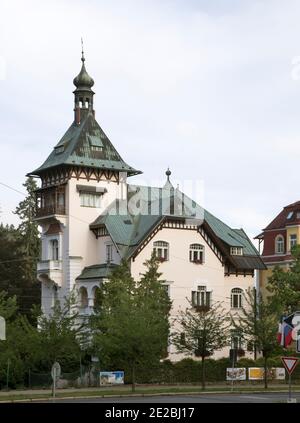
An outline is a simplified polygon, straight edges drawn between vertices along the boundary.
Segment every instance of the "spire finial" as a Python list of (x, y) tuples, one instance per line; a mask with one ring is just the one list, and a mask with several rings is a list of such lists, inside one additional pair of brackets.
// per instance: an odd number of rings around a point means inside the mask
[(168, 166), (168, 168), (165, 174), (166, 174), (168, 182), (169, 180), (170, 182), (170, 178), (171, 172), (169, 168)]
[(81, 60), (84, 64), (85, 59), (84, 54), (83, 39), (81, 36), (81, 40), (82, 52), (82, 56)]

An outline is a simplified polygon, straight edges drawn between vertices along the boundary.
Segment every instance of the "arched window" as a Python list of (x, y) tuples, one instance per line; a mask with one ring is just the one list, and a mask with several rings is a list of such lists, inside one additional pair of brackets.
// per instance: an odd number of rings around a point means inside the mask
[(50, 241), (50, 247), (51, 251), (50, 252), (51, 256), (50, 259), (52, 260), (56, 260), (56, 262), (59, 258), (59, 247), (58, 240), (55, 239)]
[(204, 246), (200, 244), (191, 244), (189, 250), (189, 258), (191, 262), (198, 263), (202, 264), (204, 261)]
[(101, 289), (97, 286), (95, 286), (92, 290), (93, 306), (95, 307), (99, 307), (101, 304)]
[(231, 308), (241, 308), (242, 306), (242, 298), (243, 290), (239, 288), (233, 288), (231, 291)]
[(282, 235), (278, 235), (275, 239), (275, 251), (277, 254), (281, 254), (284, 253), (284, 239)]
[(81, 287), (79, 290), (79, 294), (80, 306), (81, 308), (85, 308), (88, 307), (88, 296), (87, 289), (85, 287)]
[(166, 261), (169, 260), (169, 243), (164, 241), (155, 241), (153, 244), (153, 250), (156, 257), (162, 261)]

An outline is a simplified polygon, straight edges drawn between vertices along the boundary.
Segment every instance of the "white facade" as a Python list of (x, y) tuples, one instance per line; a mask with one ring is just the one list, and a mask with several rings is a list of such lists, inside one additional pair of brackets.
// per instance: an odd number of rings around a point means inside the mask
[[(122, 257), (130, 260), (132, 275), (137, 281), (145, 270), (143, 263), (150, 258), (154, 247), (165, 258), (160, 267), (163, 279), (167, 282), (170, 297), (173, 303), (172, 318), (177, 315), (179, 309), (184, 309), (193, 296), (209, 298), (211, 302), (220, 301), (228, 311), (232, 305), (232, 289), (236, 290), (236, 305), (239, 301), (238, 295), (254, 285), (254, 273), (257, 263), (257, 253), (243, 230), (233, 230), (207, 212), (204, 218), (205, 227), (190, 214), (186, 221), (181, 215), (180, 223), (164, 222), (164, 218), (176, 217), (185, 201), (189, 200), (188, 210), (192, 211), (192, 201), (186, 197), (181, 204), (184, 194), (174, 189), (169, 179), (170, 171), (166, 172), (168, 179), (164, 187), (156, 190), (152, 197), (151, 210), (158, 212), (157, 221), (145, 218), (144, 225), (139, 225), (139, 217), (127, 223), (121, 215), (120, 221), (107, 226), (104, 222), (95, 227), (93, 223), (106, 216), (111, 206), (121, 201), (126, 203), (128, 192), (139, 191), (139, 187), (128, 186), (126, 177), (141, 173), (125, 163), (95, 120), (93, 106), (93, 79), (86, 73), (83, 56), (81, 73), (74, 80), (75, 120), (43, 165), (30, 174), (41, 178), (42, 186), (37, 195), (37, 220), (42, 230), (42, 253), (37, 272), (42, 285), (42, 308), (45, 314), (49, 315), (56, 299), (62, 301), (75, 288), (78, 293), (78, 307), (83, 316), (92, 313), (96, 288), (107, 279), (111, 266), (119, 264)], [(160, 200), (174, 199), (174, 194), (177, 200), (168, 211), (160, 211)], [(243, 264), (239, 257), (235, 258), (231, 255), (243, 254), (244, 249), (248, 258)], [(173, 360), (181, 358), (170, 347), (170, 356)], [(224, 350), (217, 355), (228, 355), (228, 351)], [(144, 187), (144, 193), (152, 188)], [(143, 205), (149, 206), (146, 200)]]
[[(122, 182), (121, 186), (117, 182), (107, 181), (84, 180), (71, 177), (66, 186), (66, 214), (62, 216), (56, 215), (43, 217), (37, 220), (43, 228), (42, 242), (42, 259), (38, 266), (38, 276), (42, 283), (42, 307), (45, 314), (51, 313), (55, 299), (62, 300), (75, 286), (78, 293), (78, 304), (81, 315), (88, 315), (92, 313), (94, 304), (95, 292), (105, 278), (77, 279), (84, 269), (94, 265), (103, 265), (107, 263), (120, 264), (121, 256), (111, 236), (107, 233), (97, 238), (89, 225), (102, 214), (106, 213), (108, 207), (117, 199), (125, 199), (127, 190), (126, 182)], [(195, 226), (188, 225), (184, 228), (178, 228), (165, 225), (146, 241), (145, 245), (131, 261), (131, 270), (133, 278), (137, 281), (145, 271), (144, 262), (150, 258), (156, 242), (165, 242), (168, 248), (167, 260), (162, 262), (160, 266), (162, 277), (166, 282), (172, 305), (171, 316), (172, 322), (180, 309), (184, 310), (189, 304), (188, 300), (192, 300), (192, 293), (202, 287), (209, 293), (211, 302), (219, 301), (227, 311), (239, 312), (237, 308), (232, 309), (232, 302), (231, 297), (233, 289), (239, 289), (243, 292), (250, 287), (254, 287), (254, 277), (250, 275), (232, 274), (226, 276), (224, 264)], [(77, 188), (79, 184), (91, 187), (105, 188), (106, 192), (100, 196), (100, 207), (90, 207), (82, 206), (80, 200), (80, 193)], [(196, 263), (191, 261), (190, 251), (191, 245), (201, 245), (201, 263)], [(60, 222), (61, 232), (46, 234), (53, 222)], [(170, 346), (169, 351), (171, 360), (179, 360), (183, 356), (177, 354), (174, 348)], [(216, 353), (215, 357), (228, 356), (228, 349), (223, 350)], [(53, 241), (57, 242), (58, 251), (53, 250)]]

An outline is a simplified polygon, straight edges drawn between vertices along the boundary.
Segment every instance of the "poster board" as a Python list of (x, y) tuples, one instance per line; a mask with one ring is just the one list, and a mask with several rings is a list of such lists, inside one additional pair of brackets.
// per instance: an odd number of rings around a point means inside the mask
[[(268, 371), (268, 379), (279, 380), (285, 380), (285, 369), (283, 368), (269, 368)], [(264, 378), (264, 368), (257, 368), (251, 367), (253, 368), (248, 368), (248, 379), (251, 380), (263, 380)]]
[(117, 385), (124, 384), (124, 371), (111, 371), (113, 372), (103, 371), (105, 372), (100, 372), (100, 385), (102, 386), (113, 385)]
[(226, 371), (226, 380), (229, 381), (233, 381), (246, 380), (246, 368), (227, 368)]

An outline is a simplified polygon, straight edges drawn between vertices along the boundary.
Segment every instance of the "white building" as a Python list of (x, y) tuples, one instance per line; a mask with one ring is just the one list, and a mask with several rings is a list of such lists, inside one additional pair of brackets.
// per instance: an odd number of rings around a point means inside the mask
[(143, 264), (155, 249), (162, 262), (160, 268), (167, 283), (170, 297), (173, 302), (172, 315), (176, 315), (177, 310), (188, 305), (187, 298), (191, 299), (195, 305), (207, 307), (214, 301), (224, 301), (224, 306), (237, 310), (241, 305), (241, 295), (244, 290), (254, 285), (254, 271), (264, 267), (257, 251), (243, 230), (231, 228), (195, 203), (173, 186), (170, 180), (171, 171), (167, 170), (167, 181), (163, 187), (145, 187), (129, 184), (126, 178), (141, 173), (124, 162), (96, 121), (93, 106), (93, 79), (87, 74), (82, 54), (82, 68), (78, 76), (74, 79), (75, 91), (74, 121), (42, 166), (29, 174), (41, 178), (41, 187), (37, 192), (37, 220), (42, 230), (42, 257), (37, 270), (42, 286), (42, 306), (44, 313), (49, 314), (56, 298), (62, 300), (76, 286), (79, 293), (81, 314), (91, 314), (94, 305), (95, 291), (122, 258), (129, 260), (133, 277), (138, 280), (144, 269)]

